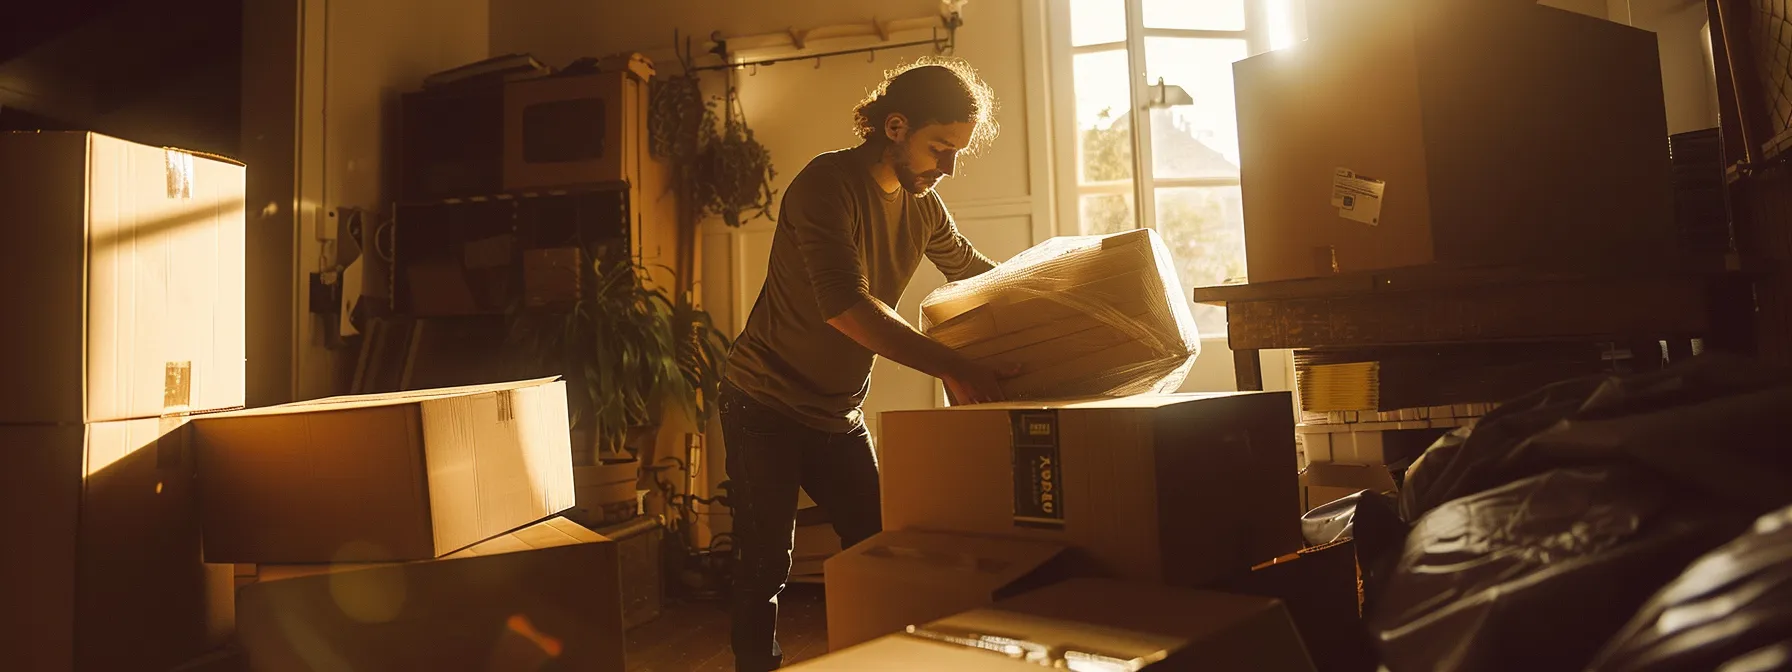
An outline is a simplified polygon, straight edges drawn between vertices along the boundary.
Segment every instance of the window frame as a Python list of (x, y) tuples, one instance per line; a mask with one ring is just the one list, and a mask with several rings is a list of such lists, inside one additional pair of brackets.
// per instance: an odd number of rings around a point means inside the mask
[[(1075, 235), (1082, 232), (1081, 198), (1090, 195), (1131, 193), (1134, 202), (1134, 228), (1157, 228), (1156, 197), (1159, 188), (1240, 186), (1240, 177), (1188, 177), (1162, 178), (1155, 176), (1151, 123), (1138, 121), (1149, 118), (1146, 105), (1153, 85), (1147, 79), (1146, 42), (1148, 38), (1209, 39), (1243, 39), (1248, 57), (1271, 51), (1269, 4), (1276, 0), (1243, 0), (1246, 21), (1243, 30), (1145, 28), (1143, 8), (1144, 0), (1121, 0), (1126, 14), (1125, 40), (1072, 47), (1070, 31), (1070, 0), (1049, 0), (1047, 57), (1054, 93), (1051, 101), (1056, 164), (1057, 235)], [(1132, 155), (1132, 178), (1088, 183), (1082, 180), (1082, 144), (1076, 121), (1074, 59), (1077, 55), (1125, 50), (1130, 74), (1129, 98), (1134, 122), (1129, 124)]]

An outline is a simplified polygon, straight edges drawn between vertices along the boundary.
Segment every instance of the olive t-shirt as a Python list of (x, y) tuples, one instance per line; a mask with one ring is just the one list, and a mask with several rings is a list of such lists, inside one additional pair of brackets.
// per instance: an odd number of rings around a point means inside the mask
[(869, 172), (873, 156), (860, 148), (825, 153), (812, 160), (795, 178), (784, 194), (770, 254), (767, 276), (756, 303), (729, 357), (725, 379), (751, 398), (813, 428), (831, 432), (846, 432), (861, 422), (861, 409), (876, 355), (825, 322), (868, 297), (895, 307), (924, 255), (950, 280), (962, 280), (990, 270), (994, 265), (960, 234), (936, 192), (917, 197), (904, 190), (884, 192)]

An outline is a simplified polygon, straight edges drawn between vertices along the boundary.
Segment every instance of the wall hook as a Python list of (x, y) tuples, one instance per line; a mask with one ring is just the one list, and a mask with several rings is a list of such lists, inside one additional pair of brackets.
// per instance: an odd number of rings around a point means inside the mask
[(821, 57), (816, 57), (814, 69), (818, 70), (821, 69), (822, 63)]
[(874, 48), (869, 50), (867, 63), (875, 63), (876, 53), (876, 49)]
[(753, 63), (751, 66), (750, 76), (756, 76), (758, 68), (758, 63)]

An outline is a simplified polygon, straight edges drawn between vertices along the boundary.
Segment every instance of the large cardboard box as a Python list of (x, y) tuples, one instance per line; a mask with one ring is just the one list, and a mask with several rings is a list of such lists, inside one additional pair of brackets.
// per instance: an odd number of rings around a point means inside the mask
[(1007, 399), (1056, 399), (1103, 395), (1112, 396), (1173, 391), (1180, 386), (1200, 350), (1200, 338), (1167, 248), (1154, 230), (1143, 229), (1113, 235), (1057, 237), (1020, 253), (988, 273), (938, 288), (922, 301), (922, 326), (926, 334), (969, 358), (997, 369), (1018, 369), (1018, 374), (1001, 382)]
[(166, 669), (217, 647), (230, 635), (234, 620), (230, 566), (203, 564), (190, 446), (184, 420), (178, 417), (73, 425), (0, 425), (0, 453), (8, 465), (0, 471), (0, 509), (9, 513), (8, 541), (0, 562), (0, 667), (32, 671)]
[(906, 626), (929, 621), (974, 608), (1071, 576), (1062, 558), (1063, 546), (1033, 541), (966, 535), (887, 530), (828, 559), (824, 564), (828, 642), (830, 650), (837, 651), (900, 631)]
[(1676, 246), (1665, 108), (1655, 35), (1624, 25), (1524, 2), (1416, 2), (1412, 0), (1330, 0), (1315, 4), (1313, 37), (1297, 49), (1280, 50), (1236, 62), (1234, 72), (1240, 139), (1247, 261), (1253, 283), (1434, 263), (1519, 264), (1569, 268), (1619, 264), (1642, 266), (1671, 258)]
[(564, 382), (544, 380), (335, 398), (207, 416), (195, 421), (206, 557), (209, 562), (252, 563), (371, 562), (433, 559), (565, 511), (575, 504)]
[(1093, 572), (1121, 578), (1193, 586), (1301, 547), (1299, 498), (1290, 395), (1285, 392), (1153, 395), (1059, 403), (1008, 403), (883, 413), (881, 420), (884, 528), (968, 532), (1030, 539), (1074, 547)]
[(269, 672), (328, 670), (494, 670), (555, 669), (619, 672), (625, 669), (623, 614), (616, 543), (560, 517), (489, 540), (437, 560), (369, 565), (261, 566), (259, 581), (244, 588), (239, 595), (238, 636), (252, 669)]
[(92, 133), (0, 133), (0, 225), (7, 233), (0, 251), (0, 311), (8, 327), (0, 364), (7, 383), (0, 387), (0, 423), (82, 423), (242, 407), (245, 393), (244, 167), (228, 160), (134, 143)]
[[(892, 669), (965, 670), (1010, 670), (1017, 662), (1045, 668), (1170, 671), (1310, 672), (1314, 667), (1285, 608), (1275, 599), (1098, 579), (1075, 579), (998, 602), (990, 607), (974, 609), (908, 628), (905, 632), (820, 658), (797, 669), (828, 670)], [(947, 654), (954, 650), (976, 654), (972, 657)]]

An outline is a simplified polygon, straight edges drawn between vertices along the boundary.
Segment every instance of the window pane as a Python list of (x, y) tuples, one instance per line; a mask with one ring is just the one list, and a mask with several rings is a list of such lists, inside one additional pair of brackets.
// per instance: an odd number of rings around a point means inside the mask
[(1144, 25), (1149, 28), (1216, 30), (1244, 30), (1246, 26), (1244, 0), (1143, 0), (1143, 13)]
[(1080, 196), (1079, 208), (1080, 212), (1079, 227), (1081, 235), (1098, 235), (1116, 233), (1137, 228), (1133, 200), (1131, 194), (1099, 194)]
[(1080, 181), (1085, 183), (1129, 179), (1133, 175), (1130, 130), (1124, 119), (1131, 106), (1126, 50), (1074, 55), (1074, 87), (1076, 98), (1076, 120), (1079, 142)]
[[(1147, 38), (1147, 80), (1152, 86), (1145, 97), (1149, 100), (1161, 100), (1173, 106), (1150, 108), (1154, 174), (1158, 178), (1195, 177), (1236, 177), (1239, 173), (1239, 156), (1232, 72), (1232, 63), (1247, 56), (1248, 48), (1245, 41), (1229, 39)], [(1192, 104), (1177, 104), (1176, 95), (1168, 86), (1180, 87), (1192, 100)], [(1162, 90), (1155, 85), (1160, 76), (1166, 85)]]
[(1125, 41), (1126, 20), (1123, 0), (1070, 0), (1071, 42), (1074, 47)]
[[(1165, 188), (1156, 191), (1157, 228), (1169, 249), (1185, 291), (1192, 293), (1195, 288), (1243, 281), (1246, 272), (1241, 190), (1236, 186), (1221, 187)], [(1226, 334), (1225, 310), (1219, 307), (1196, 304), (1193, 312), (1202, 336), (1217, 336)]]

